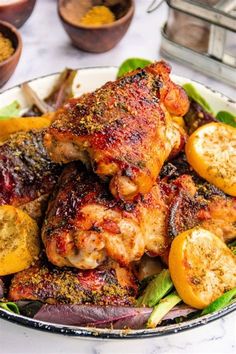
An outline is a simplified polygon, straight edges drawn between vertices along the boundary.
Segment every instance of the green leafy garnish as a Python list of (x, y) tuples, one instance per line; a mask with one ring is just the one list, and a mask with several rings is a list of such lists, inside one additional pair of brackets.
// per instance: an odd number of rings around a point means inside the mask
[(20, 109), (21, 109), (20, 105), (18, 101), (13, 101), (12, 103), (0, 109), (0, 120), (7, 120), (7, 119), (16, 117), (20, 116)]
[(142, 306), (144, 305), (150, 307), (152, 307), (156, 305), (173, 287), (173, 283), (170, 277), (170, 275), (169, 270), (165, 269), (152, 280), (147, 286), (143, 294), (138, 298), (137, 303), (138, 306)]
[(20, 314), (18, 306), (13, 302), (0, 302), (0, 308), (2, 308), (8, 311), (13, 313)]
[(230, 304), (232, 299), (236, 296), (236, 287), (231, 290), (228, 291), (224, 294), (218, 298), (204, 309), (201, 314), (202, 315), (206, 315), (224, 308), (226, 306)]
[(232, 126), (235, 127), (236, 127), (236, 116), (229, 112), (225, 111), (219, 111), (216, 116), (217, 120), (219, 120), (219, 121)]
[(183, 87), (185, 90), (188, 96), (195, 101), (201, 106), (209, 113), (213, 113), (212, 109), (211, 108), (205, 99), (198, 93), (196, 89), (192, 84), (188, 83), (186, 84), (184, 84)]
[(117, 76), (118, 78), (123, 76), (127, 73), (134, 70), (139, 68), (143, 68), (148, 65), (151, 64), (151, 61), (145, 59), (137, 58), (129, 58), (123, 62), (119, 68)]
[(182, 301), (182, 300), (175, 291), (161, 300), (160, 301), (154, 308), (148, 320), (147, 324), (147, 328), (155, 328), (161, 321), (166, 314), (175, 306)]

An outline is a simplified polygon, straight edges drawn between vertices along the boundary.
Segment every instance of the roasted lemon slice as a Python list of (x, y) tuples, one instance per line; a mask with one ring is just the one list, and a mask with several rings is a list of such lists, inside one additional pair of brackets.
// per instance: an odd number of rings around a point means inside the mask
[(178, 293), (185, 303), (195, 308), (202, 309), (209, 305), (213, 301), (220, 296), (226, 291), (236, 287), (236, 258), (223, 241), (212, 233), (200, 227), (196, 227), (180, 234), (176, 237), (172, 243), (169, 256), (169, 268), (172, 280)]
[(54, 116), (54, 113), (48, 113), (40, 117), (23, 117), (5, 120), (0, 121), (0, 143), (4, 142), (8, 139), (10, 135), (19, 131), (28, 131), (33, 129), (40, 130), (48, 127), (51, 123)]
[(40, 249), (39, 238), (39, 231), (36, 222), (25, 213), (23, 211), (12, 206), (5, 205), (0, 207), (0, 276), (6, 275), (18, 272), (25, 269), (30, 266), (34, 259), (39, 253)]
[(186, 145), (186, 155), (188, 161), (197, 173), (209, 182), (213, 184), (226, 193), (233, 196), (236, 196), (236, 128), (230, 126), (222, 123), (211, 123), (204, 125), (195, 131), (189, 138)]

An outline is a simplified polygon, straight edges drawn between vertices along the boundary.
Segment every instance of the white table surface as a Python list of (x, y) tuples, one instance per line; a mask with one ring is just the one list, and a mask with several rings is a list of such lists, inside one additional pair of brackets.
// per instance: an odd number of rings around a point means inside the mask
[[(156, 12), (149, 15), (145, 12), (150, 0), (136, 0), (136, 10), (135, 17), (128, 32), (122, 41), (112, 50), (103, 54), (90, 54), (79, 51), (72, 46), (58, 19), (55, 0), (38, 0), (33, 14), (25, 25), (20, 29), (23, 39), (23, 53), (19, 64), (14, 74), (2, 90), (27, 80), (47, 74), (59, 71), (66, 67), (76, 68), (80, 67), (118, 65), (125, 59), (132, 56), (147, 58), (152, 60), (160, 58), (159, 50), (160, 42), (160, 29), (167, 16), (167, 9), (165, 4)], [(182, 333), (157, 338), (135, 341), (91, 341), (45, 333), (29, 329), (0, 320), (0, 354), (50, 354), (59, 353), (64, 354), (68, 353), (89, 354), (115, 353), (133, 354), (192, 353), (202, 354), (209, 353), (236, 353), (236, 314), (231, 314), (226, 317), (204, 326)], [(234, 99), (236, 98), (235, 89), (211, 78), (171, 61), (174, 74), (185, 76), (200, 81)]]

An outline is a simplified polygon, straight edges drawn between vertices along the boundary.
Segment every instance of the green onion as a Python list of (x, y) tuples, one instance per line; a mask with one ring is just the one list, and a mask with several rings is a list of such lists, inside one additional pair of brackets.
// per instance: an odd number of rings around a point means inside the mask
[(156, 305), (173, 287), (173, 283), (170, 277), (170, 275), (169, 270), (165, 269), (152, 280), (147, 286), (143, 294), (138, 298), (137, 303), (138, 306), (145, 306), (152, 307)]
[(147, 324), (147, 328), (155, 328), (161, 321), (168, 312), (175, 306), (182, 301), (182, 300), (175, 291), (161, 300), (160, 301), (154, 308), (152, 313), (148, 320)]
[(228, 291), (214, 301), (203, 310), (201, 314), (202, 315), (210, 314), (211, 313), (219, 310), (230, 304), (232, 300), (236, 295), (236, 287), (231, 290)]

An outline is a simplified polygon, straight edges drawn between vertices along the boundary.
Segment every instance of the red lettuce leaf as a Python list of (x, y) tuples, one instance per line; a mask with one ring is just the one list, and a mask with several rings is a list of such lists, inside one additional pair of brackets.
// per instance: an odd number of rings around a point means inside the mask
[[(54, 305), (44, 304), (33, 318), (42, 321), (66, 325), (85, 326), (101, 328), (105, 328), (124, 329), (122, 328), (140, 329), (145, 328), (146, 323), (152, 311), (152, 308), (144, 307), (137, 308), (133, 307), (99, 306), (91, 305)], [(162, 320), (172, 320), (179, 317), (185, 317), (197, 310), (185, 305), (179, 305), (172, 309)]]
[(34, 317), (33, 319), (60, 324), (69, 325), (86, 326), (104, 328), (110, 327), (117, 328), (123, 328), (125, 327), (138, 329), (139, 328), (143, 328), (152, 311), (152, 308), (148, 308), (142, 307), (143, 308), (127, 307), (103, 306), (79, 305), (52, 305), (44, 304)]
[(177, 318), (183, 317), (184, 318), (188, 316), (190, 314), (198, 311), (198, 310), (189, 306), (184, 304), (181, 304), (176, 306), (168, 313), (167, 313), (163, 319), (163, 321), (166, 320), (173, 320)]

